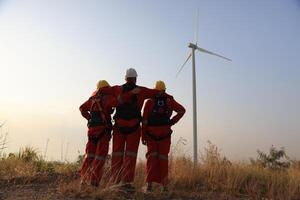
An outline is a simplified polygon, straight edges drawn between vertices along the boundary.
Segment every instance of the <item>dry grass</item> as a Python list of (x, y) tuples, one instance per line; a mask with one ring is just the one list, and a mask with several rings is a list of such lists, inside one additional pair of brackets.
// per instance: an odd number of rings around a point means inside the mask
[[(134, 185), (138, 191), (130, 194), (113, 187), (109, 180), (109, 165), (105, 165), (105, 173), (100, 187), (97, 189), (87, 187), (83, 189), (79, 187), (79, 179), (75, 178), (68, 181), (61, 180), (56, 189), (58, 193), (69, 198), (118, 199), (220, 199), (256, 199), (293, 200), (300, 199), (300, 167), (299, 162), (295, 161), (286, 169), (277, 170), (266, 168), (254, 163), (229, 162), (219, 151), (215, 146), (210, 144), (201, 157), (201, 162), (194, 168), (191, 158), (184, 156), (172, 156), (170, 159), (170, 181), (169, 188), (170, 192), (166, 194), (161, 194), (157, 188), (152, 194), (144, 194), (141, 189), (144, 185), (145, 175), (145, 162), (139, 161), (136, 168), (136, 176)], [(43, 167), (37, 167), (37, 161), (35, 160), (29, 162), (21, 159), (11, 158), (7, 158), (0, 161), (0, 179), (21, 176), (34, 176), (42, 171)], [(55, 173), (66, 173), (78, 171), (80, 165), (72, 164), (50, 163)], [(45, 168), (43, 173), (49, 173)]]
[(58, 173), (62, 174), (71, 173), (78, 171), (80, 166), (76, 163), (72, 163), (50, 162), (46, 161), (40, 156), (38, 154), (37, 150), (30, 147), (24, 147), (26, 148), (21, 148), (19, 152), (14, 154), (11, 153), (7, 156), (3, 156), (0, 160), (0, 179), (7, 179), (7, 180), (20, 177), (33, 177), (39, 174), (51, 174)]
[[(254, 163), (231, 162), (221, 155), (217, 147), (209, 143), (209, 146), (201, 157), (201, 162), (195, 168), (191, 159), (185, 156), (175, 157), (170, 157), (170, 182), (169, 187), (170, 191), (167, 197), (156, 190), (153, 194), (145, 195), (140, 191), (144, 184), (145, 174), (145, 163), (140, 161), (137, 165), (134, 185), (138, 191), (130, 196), (134, 199), (167, 199), (171, 198), (178, 199), (182, 198), (193, 199), (256, 199), (293, 200), (300, 199), (300, 171), (299, 162), (292, 164), (289, 168), (276, 170), (264, 167)], [(80, 190), (78, 181), (75, 181), (68, 185), (62, 185), (60, 192), (70, 194), (82, 195), (95, 198), (108, 199), (125, 199), (129, 197), (124, 194), (120, 193), (110, 186), (111, 184), (102, 183), (100, 188), (96, 190), (89, 189), (85, 190)], [(109, 180), (109, 175), (107, 171), (103, 180)]]

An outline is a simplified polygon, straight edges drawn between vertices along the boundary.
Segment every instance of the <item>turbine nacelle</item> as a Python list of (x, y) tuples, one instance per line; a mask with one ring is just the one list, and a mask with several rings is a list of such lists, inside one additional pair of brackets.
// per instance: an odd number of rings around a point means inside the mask
[(195, 51), (198, 47), (196, 44), (190, 43), (189, 42), (188, 47), (194, 49)]

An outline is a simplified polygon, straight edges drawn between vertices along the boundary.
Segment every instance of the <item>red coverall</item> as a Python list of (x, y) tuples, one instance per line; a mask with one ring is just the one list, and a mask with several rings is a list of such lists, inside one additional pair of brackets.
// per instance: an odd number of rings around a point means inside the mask
[(89, 124), (88, 133), (88, 141), (86, 145), (86, 153), (85, 157), (80, 173), (83, 182), (91, 182), (91, 184), (97, 186), (99, 183), (103, 174), (103, 168), (108, 152), (109, 146), (109, 142), (111, 135), (111, 116), (113, 109), (111, 109), (117, 105), (117, 99), (111, 95), (102, 95), (102, 97), (97, 96), (97, 92), (94, 92), (92, 96), (85, 102), (79, 107), (82, 116), (91, 122), (92, 114), (94, 112), (100, 112), (101, 116), (105, 118), (105, 123), (101, 124)]
[[(130, 183), (134, 181), (135, 170), (137, 155), (141, 133), (141, 129), (140, 124), (141, 119), (136, 118), (127, 120), (128, 119), (115, 118), (115, 123), (113, 129), (113, 147), (111, 167), (111, 176), (113, 183), (119, 183), (121, 180), (125, 183)], [(137, 86), (140, 90), (138, 94), (133, 95), (130, 91), (125, 93), (121, 91), (123, 91), (122, 86), (114, 86), (109, 88), (105, 88), (103, 92), (115, 95), (118, 99), (122, 98), (121, 102), (119, 101), (118, 106), (125, 102), (132, 102), (130, 97), (135, 96), (136, 100), (137, 110), (140, 112), (143, 106), (144, 100), (153, 97), (160, 92), (154, 89), (149, 89), (145, 87)], [(126, 133), (120, 130), (120, 126), (122, 128), (130, 128), (135, 127), (132, 132)]]
[[(143, 115), (143, 123), (142, 140), (146, 142), (147, 146), (147, 151), (146, 156), (147, 160), (146, 167), (146, 180), (148, 183), (155, 182), (166, 185), (168, 181), (168, 155), (170, 150), (171, 138), (171, 132), (172, 134), (171, 126), (178, 122), (181, 119), (185, 112), (185, 108), (173, 99), (173, 97), (165, 93), (160, 96), (166, 97), (168, 113), (169, 124), (161, 125), (153, 125), (147, 124), (154, 108), (155, 101), (152, 99), (148, 100), (145, 105)], [(170, 119), (174, 110), (177, 114)]]

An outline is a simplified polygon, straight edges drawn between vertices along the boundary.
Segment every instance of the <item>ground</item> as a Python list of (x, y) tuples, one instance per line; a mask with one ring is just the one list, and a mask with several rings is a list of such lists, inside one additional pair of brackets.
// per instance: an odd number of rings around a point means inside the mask
[(121, 190), (116, 187), (111, 187), (104, 189), (100, 189), (86, 188), (81, 191), (79, 188), (79, 178), (77, 173), (67, 174), (60, 174), (56, 173), (54, 174), (42, 174), (31, 177), (21, 177), (8, 180), (0, 180), (0, 200), (18, 200), (39, 199), (48, 200), (46, 199), (65, 200), (73, 200), (98, 199), (96, 200), (105, 199), (143, 199), (147, 200), (154, 199), (160, 200), (165, 199), (171, 199), (175, 200), (188, 199), (194, 200), (199, 199), (207, 200), (212, 199), (228, 199), (232, 200), (243, 199), (247, 198), (235, 198), (226, 196), (219, 194), (194, 192), (186, 192), (182, 191), (178, 192), (174, 191), (166, 193), (161, 193), (157, 191), (151, 194), (145, 194), (141, 188), (134, 192), (129, 192)]

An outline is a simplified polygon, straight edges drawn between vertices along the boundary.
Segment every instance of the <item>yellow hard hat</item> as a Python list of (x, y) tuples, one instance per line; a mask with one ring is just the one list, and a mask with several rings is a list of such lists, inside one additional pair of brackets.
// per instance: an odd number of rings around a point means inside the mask
[(100, 80), (99, 82), (98, 80), (97, 86), (97, 90), (98, 90), (104, 87), (110, 87), (109, 83), (105, 80)]
[(162, 91), (160, 90), (166, 90), (166, 87), (164, 82), (160, 80), (158, 81), (157, 81), (155, 85), (155, 89)]

